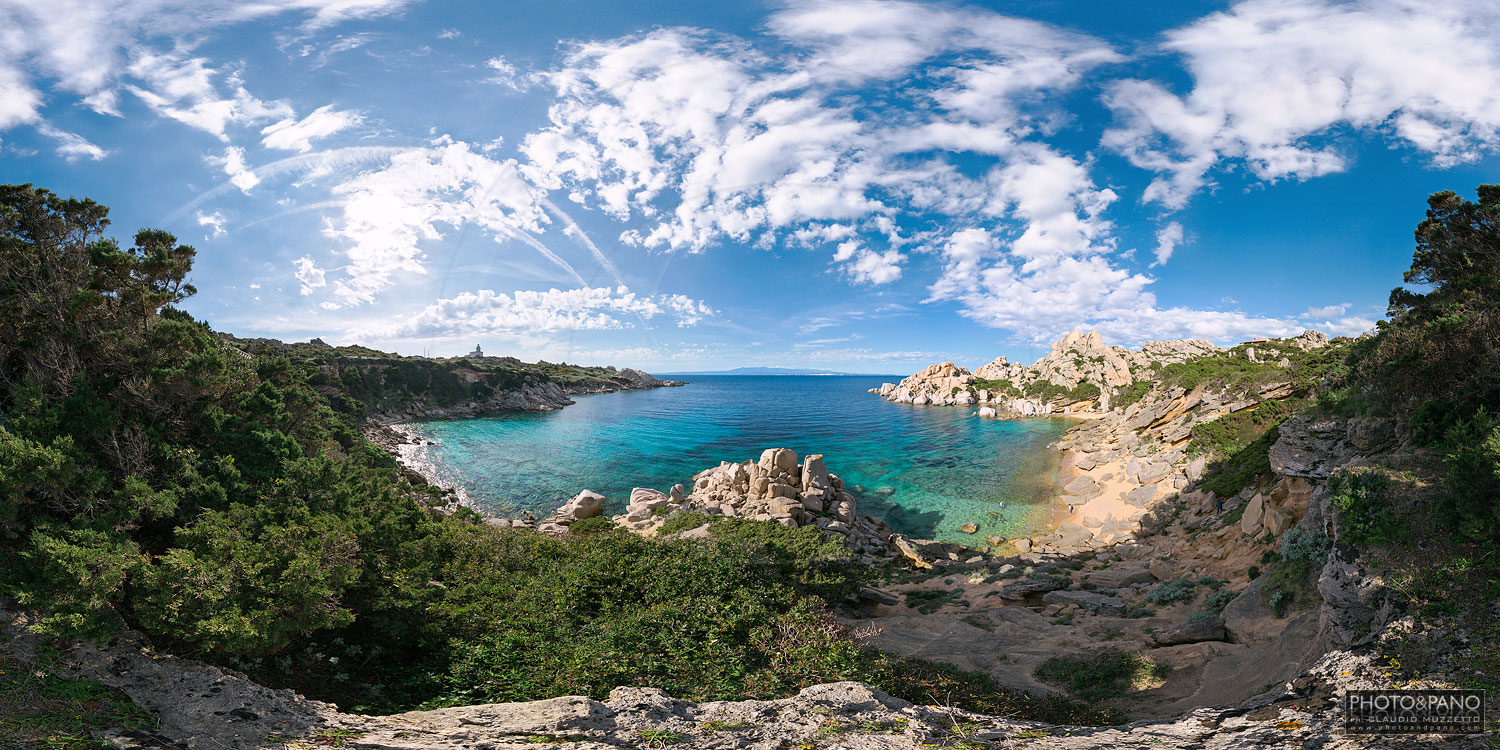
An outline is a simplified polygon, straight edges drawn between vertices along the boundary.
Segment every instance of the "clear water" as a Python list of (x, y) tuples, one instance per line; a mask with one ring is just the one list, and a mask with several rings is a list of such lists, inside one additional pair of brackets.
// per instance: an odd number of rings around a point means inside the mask
[[(1001, 421), (976, 418), (971, 408), (895, 405), (865, 391), (889, 379), (878, 376), (695, 376), (687, 387), (576, 396), (576, 404), (555, 412), (499, 414), (477, 419), (415, 422), (408, 426), (435, 444), (418, 449), (416, 459), (441, 480), (464, 491), (479, 507), (501, 516), (515, 516), (525, 509), (543, 516), (583, 488), (606, 495), (611, 513), (620, 513), (632, 487), (670, 488), (675, 483), (690, 486), (693, 475), (720, 462), (757, 458), (766, 447), (788, 447), (800, 454), (823, 453), (829, 470), (843, 478), (858, 499), (859, 512), (884, 518), (893, 529), (917, 537), (979, 544), (987, 534), (1009, 537), (1033, 533), (1047, 524), (1056, 490), (1057, 455), (1046, 447), (1062, 435), (1070, 423), (1047, 419)], [(957, 531), (969, 521), (981, 526), (977, 536)]]

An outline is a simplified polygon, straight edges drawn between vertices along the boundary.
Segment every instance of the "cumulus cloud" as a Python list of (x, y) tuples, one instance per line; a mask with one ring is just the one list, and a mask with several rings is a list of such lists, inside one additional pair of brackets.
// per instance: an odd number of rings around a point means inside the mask
[(1347, 169), (1349, 158), (1327, 138), (1346, 129), (1374, 131), (1423, 154), (1439, 167), (1474, 161), (1500, 146), (1500, 7), (1490, 0), (1458, 0), (1434, 5), (1413, 0), (1371, 0), (1356, 3), (1327, 0), (1249, 0), (1166, 34), (1165, 48), (1182, 56), (1193, 79), (1191, 90), (1180, 96), (1158, 82), (1128, 80), (1111, 83), (1106, 99), (1119, 121), (1103, 138), (1104, 145), (1125, 154), (1134, 165), (1157, 172), (1143, 199), (1178, 208), (1210, 180), (1211, 170), (1227, 160), (1242, 162), (1260, 180), (1305, 179)]
[(1184, 241), (1184, 231), (1182, 225), (1174, 220), (1158, 231), (1156, 236), (1157, 244), (1154, 252), (1155, 260), (1151, 265), (1154, 267), (1165, 264), (1172, 256), (1176, 248)]
[(1332, 305), (1320, 307), (1311, 307), (1300, 317), (1309, 318), (1327, 318), (1341, 316), (1345, 314), (1351, 305), (1348, 303)]
[[(225, 226), (225, 220), (221, 212), (216, 211), (211, 214), (206, 214), (202, 212), (197, 212), (195, 216), (197, 223), (201, 226), (210, 227), (212, 234), (207, 238), (215, 239), (227, 233)], [(252, 289), (260, 288), (258, 284), (251, 284)]]
[[(1084, 70), (1119, 58), (1101, 41), (986, 11), (946, 10), (915, 3), (836, 0), (798, 4), (772, 17), (770, 28), (801, 50), (798, 54), (767, 55), (744, 40), (678, 27), (641, 36), (575, 45), (562, 66), (544, 77), (558, 96), (548, 115), (553, 125), (525, 139), (529, 175), (537, 182), (621, 219), (644, 219), (646, 228), (624, 232), (621, 239), (646, 247), (698, 251), (725, 239), (751, 243), (782, 230), (801, 233), (809, 223), (824, 222), (877, 232), (876, 220), (924, 202), (955, 210), (982, 208), (990, 194), (984, 181), (962, 177), (943, 152), (975, 152), (1030, 163), (1034, 150), (1017, 142), (1039, 127), (1042, 92), (1074, 85)], [(856, 104), (853, 93), (872, 79), (931, 75), (937, 87), (892, 86), (883, 105)], [(967, 205), (940, 197), (955, 194), (975, 198)]]
[(287, 118), (264, 128), (262, 144), (268, 148), (299, 151), (305, 153), (312, 150), (311, 140), (325, 137), (359, 124), (363, 120), (357, 113), (336, 110), (333, 105), (326, 105), (317, 109), (302, 119)]
[(622, 286), (613, 288), (587, 287), (566, 290), (518, 291), (508, 294), (485, 290), (464, 293), (429, 305), (416, 315), (394, 323), (363, 328), (355, 331), (355, 335), (391, 338), (427, 338), (491, 334), (520, 334), (542, 332), (609, 330), (631, 327), (631, 319), (648, 320), (665, 317), (680, 327), (695, 325), (716, 312), (701, 301), (678, 294), (640, 296)]
[[(769, 27), (796, 51), (770, 56), (745, 40), (674, 27), (639, 36), (575, 45), (559, 68), (543, 76), (556, 93), (548, 127), (525, 138), (526, 174), (539, 185), (634, 225), (620, 236), (624, 242), (651, 248), (699, 252), (726, 240), (764, 247), (783, 239), (796, 246), (833, 248), (835, 266), (856, 284), (888, 284), (900, 279), (914, 249), (943, 257), (944, 274), (932, 288), (932, 300), (958, 300), (966, 313), (991, 325), (1036, 326), (1038, 310), (992, 296), (1061, 285), (1096, 290), (1121, 282), (1127, 298), (1150, 280), (1121, 271), (1106, 257), (1116, 249), (1104, 211), (1118, 196), (1093, 184), (1088, 164), (1037, 139), (1059, 115), (1049, 108), (1047, 94), (1075, 86), (1090, 69), (1122, 59), (1107, 44), (1089, 37), (988, 11), (942, 8), (917, 3), (830, 0), (795, 4), (772, 17)], [(888, 85), (877, 100), (856, 93), (876, 81), (904, 81), (930, 79), (934, 86)], [(947, 243), (941, 231), (903, 235), (903, 218), (949, 225)], [(959, 168), (955, 154), (977, 155), (994, 164), (979, 173)]]
[(327, 283), (324, 270), (318, 267), (314, 260), (309, 256), (304, 256), (294, 261), (294, 276), (300, 285), (300, 293), (305, 296), (311, 294), (314, 289), (325, 287)]
[(865, 247), (858, 240), (850, 240), (840, 244), (834, 255), (834, 261), (842, 266), (844, 272), (857, 282), (875, 285), (887, 284), (900, 278), (902, 273), (900, 265), (907, 259), (897, 250), (875, 251)]
[(232, 146), (226, 149), (225, 154), (222, 158), (216, 158), (210, 157), (209, 161), (218, 165), (229, 179), (229, 183), (246, 193), (259, 184), (261, 178), (246, 164), (244, 148)]

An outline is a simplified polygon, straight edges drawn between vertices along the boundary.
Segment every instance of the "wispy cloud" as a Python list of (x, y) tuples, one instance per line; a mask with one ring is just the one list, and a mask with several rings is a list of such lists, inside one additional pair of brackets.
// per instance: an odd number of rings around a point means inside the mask
[(1212, 179), (1212, 170), (1227, 161), (1239, 161), (1261, 180), (1306, 179), (1348, 169), (1349, 157), (1324, 137), (1344, 129), (1375, 130), (1445, 166), (1472, 161), (1500, 147), (1500, 5), (1488, 0), (1460, 0), (1436, 5), (1415, 0), (1371, 0), (1356, 3), (1321, 0), (1249, 0), (1167, 33), (1165, 48), (1182, 56), (1193, 79), (1192, 89), (1180, 97), (1159, 81), (1127, 80), (1110, 83), (1107, 99), (1119, 122), (1104, 138), (1104, 144), (1158, 175), (1142, 198), (1178, 208)]

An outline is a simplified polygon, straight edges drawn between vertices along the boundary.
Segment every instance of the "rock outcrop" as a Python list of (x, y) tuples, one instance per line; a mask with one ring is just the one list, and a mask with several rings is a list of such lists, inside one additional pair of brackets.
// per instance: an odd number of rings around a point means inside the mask
[(983, 405), (990, 410), (982, 416), (1013, 416), (1088, 415), (1108, 411), (1110, 393), (1148, 374), (1151, 368), (1224, 351), (1205, 340), (1151, 341), (1137, 351), (1106, 345), (1096, 330), (1085, 333), (1074, 330), (1053, 344), (1050, 353), (1029, 366), (1012, 363), (1002, 356), (971, 372), (950, 362), (933, 365), (895, 384), (888, 383), (870, 391), (897, 403), (958, 406)]
[(786, 448), (766, 449), (758, 459), (738, 463), (724, 462), (693, 477), (691, 489), (678, 485), (666, 493), (650, 488), (633, 489), (625, 513), (612, 517), (616, 523), (638, 534), (653, 535), (673, 516), (684, 513), (698, 513), (711, 517), (732, 517), (775, 522), (789, 527), (812, 526), (846, 541), (849, 547), (866, 562), (889, 559), (900, 553), (891, 543), (892, 531), (883, 521), (857, 512), (857, 501), (838, 476), (828, 471), (821, 454), (809, 454), (800, 460), (796, 453)]

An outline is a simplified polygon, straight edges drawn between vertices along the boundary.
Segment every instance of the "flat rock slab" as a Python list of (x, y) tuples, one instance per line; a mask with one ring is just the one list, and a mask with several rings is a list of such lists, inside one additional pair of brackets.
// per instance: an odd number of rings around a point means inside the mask
[(1227, 633), (1222, 622), (1215, 619), (1186, 622), (1164, 631), (1154, 634), (1153, 639), (1158, 645), (1165, 646), (1177, 645), (1210, 641), (1223, 641), (1227, 639)]
[(1020, 580), (1006, 585), (996, 591), (986, 595), (996, 595), (1003, 599), (1014, 600), (1020, 600), (1030, 595), (1055, 591), (1068, 588), (1071, 581), (1065, 577), (1046, 577)]
[(1156, 582), (1156, 578), (1145, 566), (1135, 565), (1088, 572), (1082, 576), (1081, 586), (1086, 589), (1116, 589), (1129, 587), (1138, 584), (1150, 584)]
[(1087, 591), (1054, 590), (1045, 594), (1043, 598), (1044, 603), (1063, 605), (1076, 605), (1082, 608), (1105, 616), (1120, 617), (1124, 616), (1126, 609), (1125, 602), (1120, 598)]

